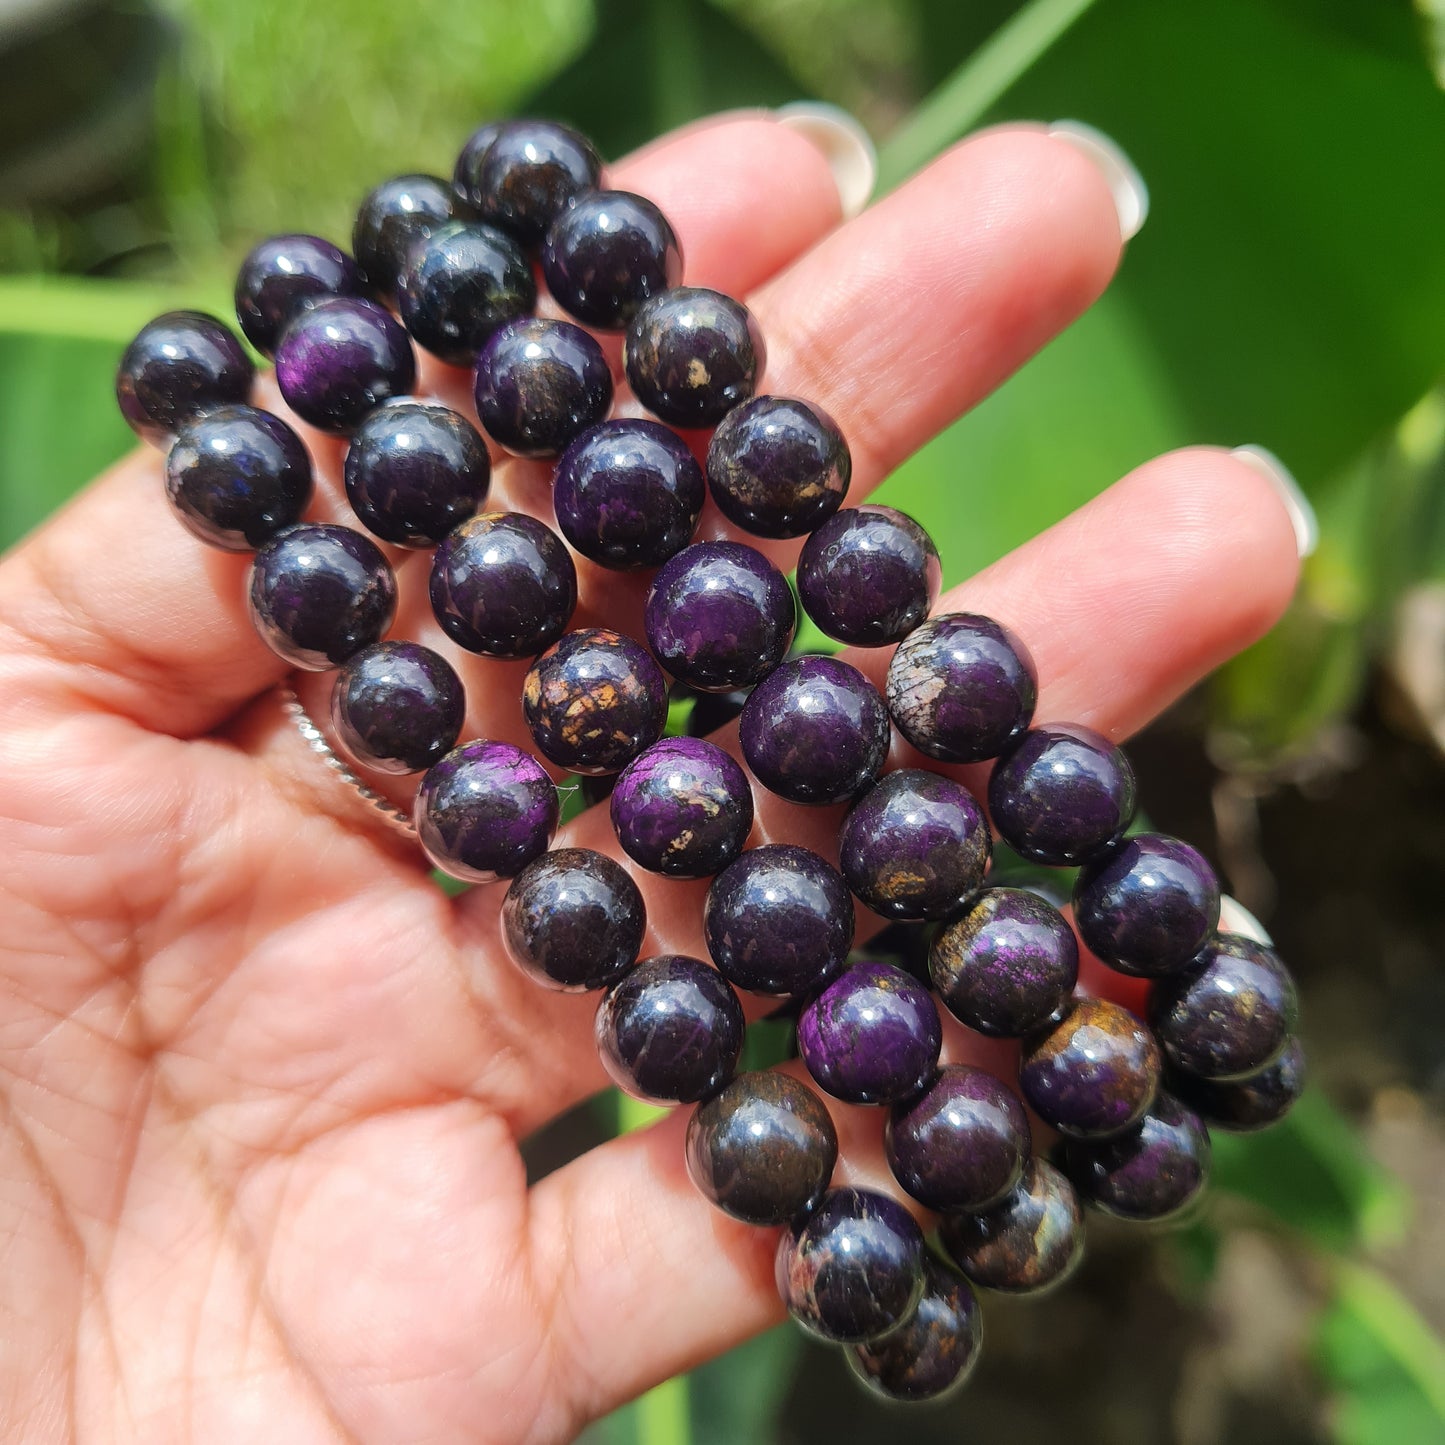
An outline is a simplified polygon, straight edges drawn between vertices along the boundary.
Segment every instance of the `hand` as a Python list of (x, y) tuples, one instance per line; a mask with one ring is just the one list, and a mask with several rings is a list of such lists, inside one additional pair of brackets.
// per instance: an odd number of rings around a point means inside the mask
[[(245, 559), (206, 551), (167, 512), (157, 452), (121, 462), (0, 565), (0, 1414), (7, 1438), (127, 1441), (536, 1441), (565, 1439), (586, 1420), (776, 1321), (771, 1234), (728, 1221), (693, 1192), (680, 1161), (687, 1111), (605, 1145), (528, 1189), (516, 1142), (605, 1083), (590, 1040), (594, 999), (541, 992), (508, 965), (497, 940), (498, 886), (446, 899), (419, 853), (367, 818), (282, 718), (273, 687), (286, 668), (257, 641), (242, 606)], [(1116, 267), (1122, 238), (1108, 184), (1085, 153), (1033, 127), (980, 134), (847, 225), (825, 161), (798, 133), (751, 114), (688, 128), (616, 166), (615, 183), (654, 197), (682, 236), (689, 279), (747, 298), (769, 340), (768, 389), (813, 399), (837, 419), (853, 447), (853, 503), (1094, 301)], [(1196, 448), (1151, 461), (1057, 527), (948, 594), (940, 607), (995, 614), (1028, 640), (1043, 679), (1039, 714), (1126, 736), (1275, 621), (1292, 593), (1298, 552), (1287, 509), (1259, 470), (1222, 450)], [(472, 707), (463, 735), (525, 739), (517, 698), (523, 665), (465, 659)], [(700, 952), (700, 886), (647, 878), (651, 951)], [(642, 583), (582, 566), (579, 618), (636, 630)], [(760, 796), (759, 831), (831, 851), (839, 809), (803, 810)], [(549, 516), (545, 468), (513, 461), (498, 468), (492, 500)], [(317, 458), (319, 515), (343, 519), (339, 444), (299, 426)], [(403, 566), (399, 635), (428, 639), (423, 561)], [(558, 840), (616, 851), (604, 810), (592, 809)], [(988, 506), (987, 478), (959, 477), (958, 505)], [(464, 377), (434, 366), (423, 382), (455, 403)], [(845, 1136), (877, 1132), (876, 1116), (839, 1109)], [(880, 682), (887, 653), (851, 658)], [(796, 544), (769, 544), (774, 559), (791, 567)], [(726, 531), (709, 507), (702, 536)]]

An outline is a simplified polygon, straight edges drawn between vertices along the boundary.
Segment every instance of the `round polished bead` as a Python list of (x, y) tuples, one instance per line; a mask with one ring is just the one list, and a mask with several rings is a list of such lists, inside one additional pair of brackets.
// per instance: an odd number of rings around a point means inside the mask
[(570, 323), (526, 317), (503, 327), (490, 338), (479, 355), (475, 380), (475, 399), (482, 424), (493, 439), (513, 454), (530, 457), (556, 456), (586, 430), (604, 421), (613, 397), (612, 374), (600, 345), (586, 332)]
[(611, 822), (624, 851), (645, 869), (676, 877), (696, 878), (714, 875), (733, 861), (741, 851), (753, 822), (753, 802), (745, 772), (725, 751), (701, 739), (672, 738), (659, 741), (631, 762), (618, 778), (610, 799)]
[(913, 519), (892, 508), (871, 505), (839, 512), (814, 531), (802, 548), (797, 573), (799, 597), (807, 614), (825, 634), (855, 646), (882, 646), (899, 642), (923, 621), (940, 596), (942, 574), (937, 550), (928, 534)]
[(482, 131), (472, 138), (458, 160), (457, 180), (468, 202), (486, 220), (514, 235), (522, 244), (530, 247), (539, 244), (556, 218), (577, 196), (598, 186), (603, 163), (590, 142), (576, 130), (558, 123), (539, 120), (517, 120), (502, 123), (487, 145)]
[(762, 785), (792, 802), (828, 805), (854, 798), (877, 780), (888, 754), (891, 732), (887, 709), (877, 689), (857, 669), (833, 657), (805, 656), (781, 663), (755, 687), (741, 713), (740, 742), (749, 767)]
[(480, 164), (490, 146), (508, 122), (500, 120), (485, 123), (474, 130), (462, 147), (454, 164), (451, 188), (453, 207), (458, 215), (478, 215)]
[(741, 1050), (746, 1025), (740, 1003), (727, 981), (715, 970), (699, 960), (680, 955), (661, 955), (641, 961), (608, 990), (596, 1013), (596, 1036), (600, 1059), (615, 1084), (629, 1095), (653, 1103), (694, 1102), (708, 1097), (732, 1079)]
[(259, 549), (252, 565), (248, 609), (258, 633), (271, 649), (297, 668), (320, 672), (339, 665), (382, 637), (394, 618), (397, 595), (394, 573), (377, 547), (361, 533), (337, 525), (299, 524), (279, 532)]
[(390, 774), (424, 771), (454, 747), (465, 716), (465, 693), (460, 678), (444, 658), (426, 647), (407, 641), (378, 642), (352, 657), (337, 675), (332, 692), (332, 719), (338, 733), (350, 754), (364, 765)]
[(1029, 1127), (1023, 1105), (1011, 1090), (986, 1070), (964, 1065), (942, 1067), (921, 1095), (893, 1105), (885, 1131), (885, 1151), (894, 1176), (911, 1196), (932, 1210), (979, 1211), (998, 1203), (1015, 1187), (1031, 1154)]
[(419, 548), (437, 546), (455, 526), (473, 516), (485, 500), (490, 480), (490, 462), (486, 447), (475, 427), (461, 414), (437, 404), (395, 400), (372, 411), (361, 424), (349, 443), (344, 466), (345, 487), (353, 510), (372, 533), (396, 545)]
[(940, 1227), (940, 1239), (947, 1253), (970, 1280), (982, 1287), (1006, 1293), (1036, 1293), (1061, 1284), (1081, 1262), (1084, 1246), (1083, 1216), (1077, 1194), (1067, 1178), (1044, 1159), (1034, 1158), (1026, 1165), (1020, 1181), (1011, 1194), (987, 1212), (945, 1215)]
[(579, 197), (557, 217), (548, 234), (539, 258), (547, 285), (557, 303), (587, 326), (613, 331), (625, 327), (643, 302), (679, 283), (682, 273), (682, 254), (673, 229), (657, 206), (642, 197), (623, 191), (598, 191)]
[(208, 545), (233, 552), (254, 550), (285, 527), (299, 521), (311, 497), (313, 488), (310, 458), (298, 435), (279, 418), (247, 405), (230, 405), (211, 409), (181, 426), (166, 456), (165, 471), (167, 496), (184, 526)]
[(844, 965), (854, 936), (854, 906), (842, 876), (820, 856), (804, 848), (785, 844), (771, 844), (745, 851), (713, 881), (705, 901), (703, 921), (709, 954), (721, 972), (740, 989), (767, 994), (802, 994), (833, 977)]
[(737, 406), (721, 420), (709, 444), (706, 467), (709, 489), (721, 512), (745, 531), (766, 538), (794, 538), (812, 532), (836, 512), (847, 494), (851, 476), (851, 456), (842, 434), (830, 417), (809, 403), (781, 396), (762, 396)]
[(501, 907), (502, 938), (509, 956), (524, 973), (544, 986), (569, 993), (606, 988), (622, 977), (636, 962), (646, 930), (646, 908), (641, 893), (623, 867), (609, 857), (588, 849), (552, 849), (529, 863), (515, 876)]
[(756, 1226), (787, 1224), (815, 1205), (827, 1187), (838, 1155), (838, 1140), (832, 1120), (818, 1096), (802, 1082), (773, 1070), (741, 1074), (711, 1099), (699, 1106), (688, 1123), (685, 1157), (690, 1176), (702, 1194), (725, 1213)]
[(851, 890), (870, 908), (888, 919), (944, 919), (954, 914), (981, 885), (990, 855), (989, 832), (981, 810), (963, 785), (928, 771), (908, 769), (886, 774), (849, 810), (840, 835), (840, 864)]
[(432, 766), (424, 776), (415, 802), (414, 820), (419, 840), (432, 863), (448, 875), (471, 883), (487, 883), (514, 876), (549, 847), (559, 821), (559, 801), (555, 785), (533, 757), (506, 742), (482, 740), (461, 744)]
[(578, 552), (608, 569), (621, 570), (660, 566), (685, 547), (692, 537), (705, 500), (705, 482), (693, 454), (675, 433), (655, 422), (630, 418), (607, 421), (583, 433), (566, 449), (555, 471), (553, 500), (560, 530)]
[(281, 337), (276, 354), (276, 378), (283, 397), (297, 415), (319, 429), (341, 435), (355, 430), (369, 412), (388, 399), (410, 393), (416, 381), (415, 355), (408, 335), (386, 309), (356, 297), (322, 298), (297, 315)]
[(1078, 977), (1078, 948), (1073, 932), (1057, 909), (1035, 893), (1013, 888), (988, 888), (979, 893), (960, 916), (945, 925), (935, 936), (929, 952), (929, 972), (934, 987), (950, 1012), (967, 1026), (992, 1037), (1019, 1037), (1047, 1023), (1068, 1001)]
[(717, 425), (733, 407), (751, 398), (764, 369), (766, 353), (762, 334), (750, 312), (741, 303), (718, 292), (696, 287), (679, 287), (654, 296), (638, 308), (627, 330), (623, 358), (628, 382), (640, 403), (671, 426), (702, 428)]
[(813, 1078), (830, 1094), (851, 1103), (891, 1103), (914, 1095), (927, 1083), (937, 1065), (942, 1039), (940, 1019), (930, 993), (909, 974), (887, 963), (865, 959), (848, 968), (809, 1000), (798, 1019), (798, 1049)]
[(1120, 1005), (1093, 998), (1077, 999), (1061, 1020), (1024, 1043), (1018, 1078), (1025, 1099), (1042, 1120), (1069, 1137), (1091, 1139), (1119, 1133), (1137, 1124), (1152, 1103), (1160, 1084), (1161, 1051), (1147, 1027)]
[(988, 798), (992, 822), (1005, 842), (1025, 859), (1052, 866), (1078, 865), (1096, 859), (1120, 840), (1133, 820), (1137, 800), (1134, 773), (1123, 751), (1097, 732), (1074, 724), (1056, 724), (1027, 730), (1000, 758), (991, 773)]
[(165, 313), (146, 324), (126, 348), (117, 371), (116, 396), (122, 416), (135, 433), (155, 445), (161, 445), (186, 422), (208, 407), (247, 402), (255, 368), (240, 342), (222, 322), (209, 315), (191, 310)]
[(544, 524), (523, 513), (487, 512), (468, 519), (446, 536), (433, 555), (429, 586), (433, 612), (446, 634), (466, 650), (503, 658), (531, 658), (556, 642), (565, 630), (577, 601), (576, 569), (561, 539)]
[(1218, 922), (1220, 903), (1219, 884), (1208, 862), (1192, 846), (1162, 834), (1138, 834), (1123, 840), (1118, 846), (1080, 871), (1074, 893), (1075, 921), (1082, 941), (1102, 962), (1127, 975), (1158, 977), (1181, 968), (1198, 954)]
[(1305, 1054), (1300, 1040), (1293, 1038), (1275, 1062), (1247, 1079), (1229, 1082), (1205, 1080), (1179, 1074), (1170, 1075), (1170, 1083), (1175, 1092), (1213, 1128), (1231, 1132), (1251, 1132), (1272, 1126), (1285, 1116), (1303, 1091), (1306, 1080)]
[(790, 1228), (780, 1240), (775, 1264), (778, 1293), (795, 1321), (811, 1334), (837, 1342), (860, 1343), (881, 1336), (907, 1318), (919, 1301), (924, 1287), (924, 1248), (922, 1232), (911, 1214), (893, 1199), (872, 1191), (846, 1187), (829, 1190), (807, 1220)]
[(239, 269), (234, 295), (236, 312), (243, 333), (256, 349), (267, 357), (272, 356), (286, 327), (300, 311), (317, 300), (333, 296), (364, 296), (367, 281), (356, 261), (340, 248), (318, 236), (303, 234), (285, 234), (264, 239), (249, 252)]
[(659, 662), (677, 679), (704, 691), (726, 691), (757, 682), (781, 662), (791, 644), (797, 619), (792, 593), (783, 574), (757, 550), (733, 542), (703, 542), (684, 548), (658, 570), (647, 595), (644, 621), (648, 641)]
[(578, 774), (616, 773), (661, 737), (667, 714), (667, 686), (660, 669), (643, 646), (620, 633), (602, 629), (584, 629), (566, 634), (534, 663), (523, 681), (522, 700), (524, 718), (538, 748), (549, 760)]
[(352, 237), (353, 251), (370, 284), (382, 295), (394, 296), (401, 272), (406, 268), (412, 248), (453, 218), (453, 193), (445, 181), (427, 174), (407, 174), (386, 179), (367, 194), (356, 214)]

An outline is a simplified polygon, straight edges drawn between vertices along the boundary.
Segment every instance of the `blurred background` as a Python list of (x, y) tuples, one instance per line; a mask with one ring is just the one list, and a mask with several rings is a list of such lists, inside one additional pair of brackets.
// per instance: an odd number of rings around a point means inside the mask
[[(265, 232), (313, 229), (347, 245), (355, 202), (385, 174), (449, 170), (460, 140), (483, 119), (520, 111), (571, 120), (614, 156), (665, 128), (718, 108), (823, 98), (857, 113), (878, 141), (887, 188), (969, 128), (1003, 118), (1080, 118), (1116, 136), (1150, 182), (1154, 208), (1107, 297), (1003, 389), (899, 471), (884, 495), (932, 529), (953, 582), (1030, 536), (1154, 453), (1187, 442), (1262, 443), (1287, 460), (1320, 512), (1322, 539), (1288, 619), (1135, 744), (1150, 822), (1202, 843), (1241, 900), (1263, 918), (1300, 979), (1314, 1085), (1284, 1126), (1264, 1136), (1216, 1139), (1215, 1190), (1189, 1225), (1152, 1234), (1092, 1220), (1087, 1266), (1065, 1292), (1038, 1303), (988, 1300), (984, 1361), (955, 1404), (900, 1415), (867, 1402), (833, 1353), (783, 1328), (600, 1423), (588, 1437), (608, 1445), (818, 1441), (1068, 1439), (1072, 1445), (1445, 1443), (1445, 477), (1445, 0), (662, 0), (128, 0), (0, 0), (0, 546), (9, 544), (131, 444), (110, 390), (119, 349), (152, 313), (179, 303), (227, 314), (235, 262)], [(618, 1127), (616, 1102), (600, 1100), (534, 1142), (536, 1171)]]

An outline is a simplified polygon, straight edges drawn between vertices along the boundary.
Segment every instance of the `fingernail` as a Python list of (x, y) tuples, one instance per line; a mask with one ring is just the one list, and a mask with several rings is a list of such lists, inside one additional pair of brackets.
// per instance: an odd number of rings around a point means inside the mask
[(1226, 894), (1221, 897), (1218, 931), (1248, 938), (1270, 948), (1273, 944), (1271, 936), (1255, 916), (1234, 898)]
[(1122, 240), (1127, 242), (1141, 229), (1149, 213), (1149, 194), (1147, 185), (1130, 159), (1112, 138), (1095, 128), (1079, 121), (1065, 120), (1055, 122), (1047, 128), (1049, 134), (1072, 145), (1093, 161), (1103, 173), (1114, 199)]
[(1248, 445), (1234, 449), (1230, 454), (1254, 469), (1272, 485), (1287, 511), (1296, 536), (1298, 555), (1302, 558), (1311, 556), (1318, 542), (1318, 521), (1314, 510), (1293, 476), (1276, 455), (1261, 446)]
[(858, 120), (842, 108), (822, 102), (797, 102), (779, 108), (774, 114), (779, 122), (803, 135), (819, 149), (827, 160), (838, 190), (844, 218), (849, 219), (862, 211), (873, 193), (878, 171), (877, 152), (871, 138)]

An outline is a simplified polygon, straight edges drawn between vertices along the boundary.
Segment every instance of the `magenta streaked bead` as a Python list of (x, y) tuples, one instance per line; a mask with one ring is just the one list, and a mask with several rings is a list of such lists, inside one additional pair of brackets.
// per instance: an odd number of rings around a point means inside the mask
[(332, 296), (365, 296), (367, 279), (354, 259), (339, 247), (317, 236), (306, 234), (283, 234), (264, 239), (249, 252), (239, 269), (234, 296), (237, 317), (244, 335), (266, 357), (272, 356), (286, 327), (297, 314), (315, 301)]

